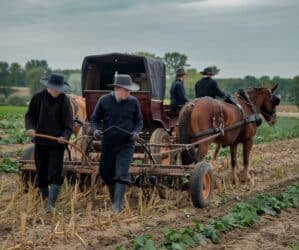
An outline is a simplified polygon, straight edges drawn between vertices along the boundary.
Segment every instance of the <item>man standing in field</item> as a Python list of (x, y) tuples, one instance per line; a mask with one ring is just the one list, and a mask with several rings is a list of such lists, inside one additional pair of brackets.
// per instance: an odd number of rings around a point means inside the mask
[(176, 72), (176, 78), (173, 82), (170, 89), (170, 107), (171, 111), (173, 114), (177, 114), (179, 110), (188, 100), (186, 97), (184, 85), (184, 81), (186, 74), (184, 70), (185, 69), (178, 69)]
[[(93, 131), (94, 137), (99, 139), (103, 136), (101, 146), (100, 175), (105, 183), (108, 187), (113, 213), (119, 213), (121, 210), (125, 192), (126, 185), (131, 182), (131, 178), (129, 174), (129, 168), (132, 158), (134, 150), (134, 141), (138, 141), (143, 125), (142, 116), (138, 100), (134, 97), (130, 95), (131, 91), (135, 91), (139, 90), (139, 86), (134, 83), (129, 75), (121, 74), (115, 76), (114, 83), (109, 85), (114, 87), (114, 91), (101, 97), (97, 103), (94, 111), (91, 117), (91, 124)], [(100, 121), (103, 121), (103, 131), (100, 127)]]
[[(47, 88), (33, 95), (33, 96), (30, 102), (29, 108), (25, 116), (25, 125), (28, 135), (34, 139), (32, 140), (35, 144), (35, 153), (34, 157), (37, 170), (37, 184), (43, 199), (47, 201), (47, 212), (52, 212), (56, 202), (60, 187), (63, 182), (63, 178), (62, 173), (64, 153), (65, 148), (64, 140), (69, 140), (72, 132), (73, 122), (73, 118), (71, 106), (69, 99), (64, 93), (70, 88), (69, 84), (65, 82), (63, 76), (56, 74), (52, 74), (49, 79), (41, 79), (41, 83)], [(57, 141), (36, 137), (36, 133), (43, 134), (51, 136), (58, 137)]]
[(202, 76), (202, 79), (196, 82), (195, 87), (195, 93), (196, 98), (207, 96), (214, 98), (216, 98), (216, 96), (223, 98), (226, 96), (224, 92), (219, 89), (218, 84), (212, 77), (217, 74), (219, 70), (215, 67), (207, 67), (201, 72), (200, 72)]

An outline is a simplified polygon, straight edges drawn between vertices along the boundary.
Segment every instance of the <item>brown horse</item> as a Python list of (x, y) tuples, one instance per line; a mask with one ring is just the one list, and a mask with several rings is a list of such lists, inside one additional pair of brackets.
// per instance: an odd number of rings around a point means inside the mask
[(73, 133), (77, 138), (81, 127), (86, 120), (87, 117), (86, 108), (85, 98), (84, 98), (81, 96), (74, 95), (72, 94), (67, 95), (69, 96), (70, 101), (73, 113), (74, 121), (73, 129)]
[[(183, 164), (189, 164), (195, 161), (202, 161), (207, 153), (211, 143), (230, 146), (231, 161), (233, 178), (234, 182), (238, 182), (238, 175), (236, 167), (237, 161), (237, 147), (239, 143), (243, 144), (243, 160), (245, 180), (249, 180), (250, 176), (248, 170), (250, 153), (253, 143), (253, 139), (256, 133), (257, 126), (261, 121), (258, 115), (260, 113), (271, 126), (276, 122), (276, 108), (280, 100), (274, 93), (278, 85), (271, 88), (256, 88), (250, 89), (246, 92), (240, 92), (235, 97), (238, 102), (240, 107), (236, 105), (224, 102), (207, 97), (195, 99), (193, 103), (187, 103), (180, 112), (179, 119), (179, 142), (185, 144), (192, 143), (216, 133), (220, 133), (220, 136), (198, 145), (198, 153), (196, 154), (194, 150), (186, 151), (182, 151), (182, 160)], [(237, 123), (238, 126), (233, 126)]]

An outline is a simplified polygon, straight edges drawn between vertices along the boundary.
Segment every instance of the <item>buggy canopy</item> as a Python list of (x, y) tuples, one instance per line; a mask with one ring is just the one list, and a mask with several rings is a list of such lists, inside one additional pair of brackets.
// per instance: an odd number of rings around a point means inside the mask
[(116, 73), (121, 74), (130, 74), (134, 82), (140, 85), (142, 91), (150, 91), (152, 99), (163, 100), (165, 95), (166, 80), (165, 77), (165, 66), (161, 61), (146, 57), (127, 54), (115, 53), (111, 53), (111, 54), (95, 55), (85, 57), (82, 64), (81, 77), (82, 89), (83, 95), (85, 90), (109, 90), (108, 84), (113, 83), (114, 76)]

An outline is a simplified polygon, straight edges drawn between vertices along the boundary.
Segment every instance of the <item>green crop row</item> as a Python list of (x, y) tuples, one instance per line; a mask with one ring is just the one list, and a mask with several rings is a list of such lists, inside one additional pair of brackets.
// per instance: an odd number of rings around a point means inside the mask
[[(151, 234), (139, 236), (132, 240), (130, 249), (135, 250), (167, 250), (165, 249), (180, 250), (187, 249), (195, 247), (199, 245), (204, 246), (207, 244), (207, 240), (209, 239), (216, 244), (220, 243), (220, 238), (221, 234), (237, 228), (249, 227), (259, 220), (260, 216), (267, 214), (273, 216), (275, 216), (280, 213), (282, 209), (298, 206), (299, 204), (299, 183), (289, 186), (287, 190), (278, 196), (276, 196), (261, 194), (246, 202), (239, 202), (224, 216), (220, 219), (212, 219), (207, 222), (207, 224), (203, 224), (197, 221), (194, 221), (194, 227), (190, 227), (178, 229), (166, 229), (164, 232), (164, 239), (156, 244), (155, 243)], [(122, 250), (126, 249), (122, 244), (115, 249), (118, 250)]]
[(6, 173), (10, 172), (14, 173), (18, 172), (18, 162), (9, 157), (3, 157), (5, 158), (0, 158), (0, 172), (8, 172)]
[(294, 138), (299, 137), (299, 119), (297, 118), (282, 117), (278, 117), (277, 123), (273, 126), (269, 126), (266, 122), (263, 122), (263, 125), (257, 129), (257, 131), (254, 142), (257, 144), (260, 143), (270, 142), (274, 141), (290, 139)]
[(26, 135), (24, 125), (24, 121), (25, 107), (16, 107), (4, 106), (0, 106), (0, 144), (4, 145), (11, 144), (24, 144), (29, 142), (30, 140), (28, 136)]

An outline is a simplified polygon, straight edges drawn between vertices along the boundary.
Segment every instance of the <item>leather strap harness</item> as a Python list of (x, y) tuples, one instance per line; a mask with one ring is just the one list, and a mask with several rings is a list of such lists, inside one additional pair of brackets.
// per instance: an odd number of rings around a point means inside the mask
[[(257, 126), (261, 125), (261, 119), (258, 115), (255, 108), (250, 99), (247, 93), (243, 90), (244, 89), (238, 91), (239, 96), (243, 99), (248, 103), (250, 108), (253, 113), (253, 114), (247, 117), (244, 117), (244, 111), (242, 107), (235, 98), (232, 100), (230, 100), (232, 104), (236, 105), (238, 108), (242, 118), (243, 119), (230, 125), (226, 127), (224, 127), (223, 118), (223, 112), (221, 107), (218, 102), (217, 100), (217, 102), (220, 108), (220, 126), (216, 128), (215, 122), (216, 118), (215, 109), (215, 105), (213, 105), (213, 113), (212, 128), (196, 133), (191, 136), (191, 138), (197, 138), (208, 135), (215, 134), (220, 132), (223, 136), (225, 132), (226, 132), (233, 129), (241, 127), (244, 128), (246, 124), (251, 123), (256, 123)], [(213, 103), (215, 103), (213, 99)]]

